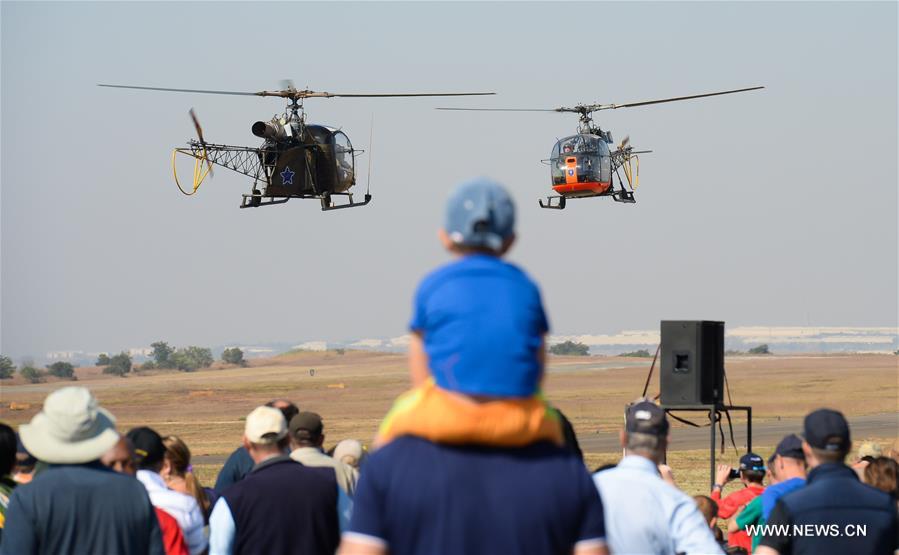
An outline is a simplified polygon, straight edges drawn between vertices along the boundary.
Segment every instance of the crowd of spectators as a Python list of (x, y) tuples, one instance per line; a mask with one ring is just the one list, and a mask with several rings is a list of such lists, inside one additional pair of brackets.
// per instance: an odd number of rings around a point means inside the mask
[(190, 449), (183, 440), (141, 425), (124, 432), (86, 387), (62, 387), (47, 396), (41, 411), (17, 431), (0, 423), (0, 555), (71, 554), (211, 555), (281, 553), (361, 555), (446, 554), (635, 554), (810, 553), (891, 554), (898, 548), (897, 503), (899, 469), (895, 447), (886, 455), (871, 443), (851, 466), (845, 462), (852, 448), (849, 426), (842, 413), (824, 408), (807, 414), (802, 429), (783, 438), (766, 461), (754, 452), (741, 456), (738, 469), (721, 464), (709, 495), (689, 496), (678, 488), (665, 459), (672, 432), (665, 411), (647, 398), (628, 403), (619, 436), (624, 458), (590, 473), (584, 463), (570, 423), (543, 398), (545, 335), (549, 328), (537, 287), (523, 271), (501, 259), (514, 242), (514, 206), (503, 187), (483, 179), (464, 184), (452, 194), (440, 238), (455, 260), (426, 277), (415, 296), (410, 353), (411, 390), (401, 396), (385, 418), (369, 454), (360, 440), (343, 440), (326, 453), (324, 420), (318, 413), (303, 411), (287, 399), (275, 399), (248, 412), (239, 446), (228, 457), (213, 488), (204, 488), (192, 470)]

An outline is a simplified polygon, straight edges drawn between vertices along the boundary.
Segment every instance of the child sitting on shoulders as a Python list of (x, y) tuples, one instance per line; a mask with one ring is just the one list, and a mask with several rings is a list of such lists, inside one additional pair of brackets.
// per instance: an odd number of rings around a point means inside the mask
[(546, 439), (562, 444), (562, 433), (558, 414), (544, 402), (539, 392), (545, 365), (545, 336), (549, 328), (538, 287), (524, 271), (502, 259), (514, 242), (515, 207), (510, 196), (500, 184), (481, 178), (461, 184), (452, 194), (447, 204), (445, 227), (438, 232), (441, 243), (456, 259), (430, 273), (421, 281), (414, 298), (409, 359), (413, 389), (400, 397), (381, 425), (376, 443), (383, 444), (400, 435), (414, 435), (441, 443), (519, 446)]

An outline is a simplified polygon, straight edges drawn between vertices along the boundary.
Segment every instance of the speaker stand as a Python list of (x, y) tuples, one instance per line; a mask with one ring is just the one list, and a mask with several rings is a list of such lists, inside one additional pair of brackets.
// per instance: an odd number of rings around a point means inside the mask
[(746, 435), (747, 453), (752, 450), (752, 406), (741, 406), (717, 404), (682, 405), (672, 406), (663, 404), (659, 406), (665, 411), (666, 415), (673, 411), (703, 412), (707, 413), (710, 421), (710, 482), (709, 491), (711, 491), (715, 483), (716, 467), (716, 428), (715, 424), (719, 421), (721, 413), (725, 413), (729, 414), (729, 411), (745, 411), (747, 416), (746, 425)]

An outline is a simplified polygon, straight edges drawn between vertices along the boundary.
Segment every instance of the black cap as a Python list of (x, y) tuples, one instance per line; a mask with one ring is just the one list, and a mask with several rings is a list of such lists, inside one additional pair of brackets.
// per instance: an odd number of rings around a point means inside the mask
[(792, 434), (785, 436), (777, 446), (772, 458), (779, 455), (779, 456), (801, 460), (805, 460), (804, 452), (802, 450), (802, 440), (796, 434)]
[(657, 405), (649, 401), (641, 401), (628, 406), (626, 413), (626, 431), (633, 433), (640, 433), (658, 436), (665, 436), (668, 434), (669, 426), (665, 412)]
[(805, 417), (804, 424), (804, 438), (811, 447), (833, 452), (848, 452), (851, 443), (849, 425), (842, 413), (829, 409), (818, 409)]
[(165, 449), (161, 436), (155, 431), (148, 427), (138, 427), (129, 431), (126, 435), (133, 445), (136, 462), (139, 468), (143, 469), (148, 468), (153, 468), (164, 459)]
[(300, 412), (290, 420), (288, 428), (291, 435), (295, 435), (299, 431), (305, 431), (313, 437), (320, 436), (323, 432), (323, 423), (321, 417), (317, 413), (311, 412)]
[(765, 466), (764, 461), (761, 456), (751, 452), (741, 456), (739, 463), (739, 469), (742, 471), (765, 471)]

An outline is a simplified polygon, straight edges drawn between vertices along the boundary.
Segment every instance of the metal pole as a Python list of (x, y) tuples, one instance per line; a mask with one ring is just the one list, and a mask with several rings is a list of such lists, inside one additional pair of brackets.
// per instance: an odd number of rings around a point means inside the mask
[(747, 408), (747, 451), (752, 452), (752, 410), (751, 406)]
[(716, 409), (714, 406), (709, 409), (710, 427), (710, 482), (709, 491), (712, 491), (715, 483), (716, 464), (715, 455), (716, 442), (715, 433), (715, 419)]

